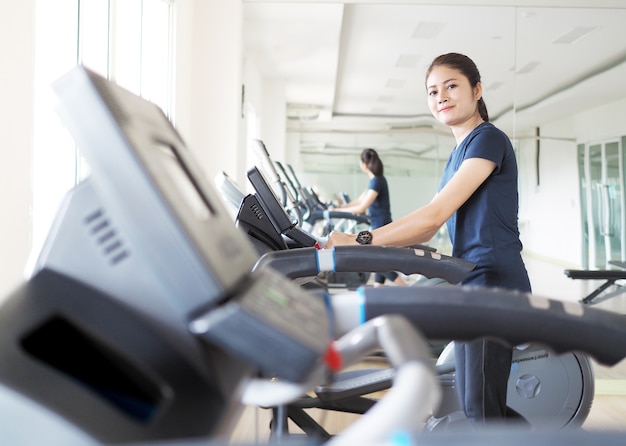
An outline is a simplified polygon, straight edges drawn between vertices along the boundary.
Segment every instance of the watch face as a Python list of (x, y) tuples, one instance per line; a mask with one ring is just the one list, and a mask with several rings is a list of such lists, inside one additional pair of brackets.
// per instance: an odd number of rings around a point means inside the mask
[(371, 232), (367, 231), (362, 231), (357, 234), (356, 240), (358, 244), (365, 245), (371, 244), (372, 239), (372, 235)]

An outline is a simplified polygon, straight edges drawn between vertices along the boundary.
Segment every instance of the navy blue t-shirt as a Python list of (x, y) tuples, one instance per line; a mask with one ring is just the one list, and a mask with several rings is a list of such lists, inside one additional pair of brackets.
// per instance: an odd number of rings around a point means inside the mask
[(368, 212), (370, 219), (370, 225), (372, 230), (392, 222), (390, 207), (390, 201), (388, 185), (385, 176), (375, 176), (369, 180), (368, 188), (377, 192), (378, 194), (376, 198), (369, 208)]
[(521, 256), (522, 245), (519, 238), (518, 219), (518, 174), (516, 158), (511, 142), (505, 134), (490, 123), (483, 123), (474, 129), (451, 154), (446, 165), (440, 188), (443, 188), (456, 172), (464, 160), (470, 158), (480, 158), (492, 161), (497, 165), (494, 171), (466, 202), (446, 222), (453, 248), (452, 255), (475, 263), (477, 267), (461, 283), (527, 291), (531, 291), (527, 272)]

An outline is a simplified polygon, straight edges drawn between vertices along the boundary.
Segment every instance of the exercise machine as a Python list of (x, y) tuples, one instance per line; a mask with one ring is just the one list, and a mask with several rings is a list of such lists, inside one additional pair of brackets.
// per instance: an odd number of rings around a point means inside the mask
[[(424, 245), (418, 245), (408, 248), (368, 246), (334, 248), (329, 250), (320, 250), (325, 240), (315, 238), (291, 222), (287, 213), (258, 168), (254, 167), (248, 171), (248, 177), (257, 193), (245, 197), (239, 210), (237, 224), (250, 238), (261, 256), (255, 267), (269, 265), (301, 284), (309, 282), (322, 276), (326, 279), (326, 286), (333, 286), (340, 283), (350, 289), (354, 289), (366, 283), (371, 272), (399, 271), (405, 274), (420, 274), (428, 278), (441, 278), (450, 283), (457, 283), (473, 269), (475, 265), (470, 262), (438, 253), (432, 248)], [(329, 279), (329, 276), (342, 279), (341, 281)]]
[[(585, 317), (590, 322), (595, 316), (585, 314), (585, 309), (578, 304), (554, 301), (528, 294), (495, 289), (472, 288), (455, 286), (423, 286), (402, 288), (360, 288), (357, 293), (332, 294), (336, 334), (341, 334), (345, 330), (383, 314), (401, 314), (424, 334), (428, 341), (450, 339), (467, 341), (479, 338), (478, 333), (470, 334), (473, 325), (476, 330), (487, 329), (492, 337), (505, 340), (508, 345), (515, 346), (507, 399), (508, 407), (534, 429), (566, 430), (580, 427), (588, 416), (594, 396), (594, 377), (588, 353), (595, 348), (588, 342), (577, 351), (569, 351), (567, 335), (554, 338), (559, 329), (575, 328), (580, 323), (578, 335), (584, 336), (591, 332), (585, 326)], [(274, 423), (283, 430), (274, 434), (280, 437), (289, 436), (285, 419), (290, 419), (307, 434), (315, 437), (326, 438), (332, 437), (323, 427), (307, 414), (307, 409), (316, 408), (325, 410), (363, 414), (375, 406), (376, 400), (368, 394), (389, 389), (395, 372), (385, 367), (374, 368), (338, 373), (333, 382), (317, 387), (313, 396), (307, 395), (287, 406), (274, 409), (274, 418), (282, 421)], [(436, 370), (443, 393), (441, 404), (433, 413), (425, 427), (430, 431), (447, 431), (467, 428), (467, 422), (460, 409), (454, 385), (454, 361), (451, 342), (436, 359)], [(544, 328), (541, 318), (545, 313), (538, 312), (535, 319), (530, 314), (536, 310), (556, 310), (562, 313), (552, 327)], [(490, 303), (487, 308), (471, 308), (483, 299)], [(604, 344), (604, 354), (610, 355), (610, 346)], [(615, 314), (615, 322), (623, 321), (623, 317)]]
[[(592, 406), (595, 388), (593, 369), (588, 355), (575, 352), (556, 354), (544, 345), (533, 343), (525, 343), (514, 348), (507, 395), (507, 407), (512, 410), (513, 418), (520, 415), (533, 429), (569, 429), (581, 427), (589, 414)], [(428, 421), (427, 430), (458, 429), (458, 423), (465, 423), (465, 417), (460, 408), (455, 388), (454, 361), (454, 341), (447, 345), (436, 360), (443, 392), (442, 404)]]
[[(0, 404), (4, 414), (0, 429), (3, 439), (13, 444), (141, 444), (207, 441), (226, 435), (244, 404), (276, 404), (289, 401), (343, 366), (351, 364), (373, 349), (381, 349), (391, 356), (400, 376), (396, 399), (402, 400), (402, 392), (417, 392), (427, 404), (416, 407), (418, 413), (436, 402), (439, 394), (428, 358), (428, 349), (416, 330), (400, 316), (385, 316), (364, 324), (339, 339), (332, 338), (326, 301), (308, 293), (272, 269), (252, 270), (257, 254), (242, 233), (233, 226), (215, 191), (207, 184), (189, 152), (158, 107), (139, 98), (83, 67), (78, 67), (55, 83), (59, 113), (91, 166), (91, 175), (68, 193), (26, 283), (9, 296), (0, 309)], [(348, 440), (369, 429), (371, 435), (389, 436), (385, 423), (345, 434)], [(408, 430), (414, 423), (414, 414), (408, 414), (399, 425)]]
[[(221, 441), (242, 404), (281, 404), (291, 400), (374, 349), (382, 348), (398, 372), (389, 394), (358, 423), (327, 442), (331, 445), (383, 444), (399, 433), (409, 433), (438, 402), (439, 391), (426, 347), (416, 329), (402, 316), (379, 315), (371, 304), (366, 306), (365, 322), (351, 328), (346, 318), (328, 318), (328, 305), (270, 268), (251, 271), (258, 256), (246, 238), (234, 227), (216, 193), (205, 180), (188, 151), (159, 108), (137, 97), (80, 66), (54, 84), (62, 119), (91, 166), (91, 177), (69, 193), (29, 279), (5, 299), (0, 311), (0, 405), (3, 409), (2, 434), (12, 444), (189, 444)], [(421, 296), (424, 324), (434, 335), (455, 312), (472, 316), (475, 324), (443, 332), (460, 340), (491, 335), (516, 344), (528, 338), (549, 344), (558, 351), (570, 349), (587, 351), (601, 362), (612, 365), (626, 355), (626, 331), (617, 315), (595, 309), (563, 308), (560, 303), (528, 296), (490, 295), (490, 290), (454, 290), (455, 294), (441, 296), (452, 304), (443, 309), (439, 298)], [(612, 339), (610, 350), (597, 339)], [(502, 305), (493, 306), (494, 297), (502, 298)], [(568, 336), (574, 331), (583, 337)]]
[(214, 181), (218, 191), (221, 193), (223, 200), (233, 221), (235, 221), (240, 207), (245, 197), (245, 195), (238, 184), (226, 172), (222, 171), (215, 177)]
[(604, 282), (591, 292), (580, 301), (587, 305), (595, 304), (613, 297), (618, 296), (626, 292), (623, 283), (626, 278), (626, 263), (621, 261), (609, 261), (608, 264), (618, 267), (618, 269), (597, 270), (588, 270), (568, 269), (564, 270), (565, 275), (570, 278), (576, 280), (599, 280)]
[[(253, 145), (264, 169), (269, 177), (269, 181), (280, 194), (280, 202), (290, 215), (294, 214), (297, 218), (296, 224), (309, 232), (321, 237), (326, 237), (333, 230), (355, 233), (370, 227), (370, 223), (368, 215), (361, 215), (329, 209), (327, 204), (323, 204), (315, 192), (302, 186), (291, 166), (288, 164), (289, 174), (280, 162), (272, 160), (267, 148), (262, 140), (254, 140)], [(283, 173), (282, 178), (279, 171)]]
[(257, 192), (244, 197), (237, 216), (236, 225), (243, 229), (253, 241), (258, 240), (257, 246), (260, 252), (293, 248), (310, 247), (318, 245), (318, 239), (298, 226), (297, 220), (292, 220), (286, 210), (281, 204), (261, 172), (257, 167), (253, 167), (247, 171), (247, 177)]
[[(594, 383), (592, 365), (588, 356), (570, 352), (555, 354), (547, 352), (542, 345), (526, 344), (514, 348), (513, 368), (509, 380), (508, 406), (514, 411), (521, 414), (533, 427), (550, 426), (554, 428), (564, 428), (582, 425), (590, 411), (594, 394)], [(439, 254), (423, 246), (417, 249), (373, 246), (344, 246), (326, 250), (311, 248), (269, 251), (260, 258), (254, 268), (270, 266), (300, 284), (306, 283), (324, 271), (354, 274), (359, 271), (375, 272), (398, 271), (408, 274), (419, 273), (430, 279), (427, 285), (457, 284), (474, 268), (469, 262)], [(375, 390), (383, 390), (391, 386), (392, 370), (377, 369), (341, 374), (332, 385), (317, 388), (317, 396), (325, 401), (319, 405), (327, 409), (362, 413), (373, 404), (359, 397)], [(434, 416), (440, 429), (448, 424), (452, 416), (463, 419), (456, 414), (459, 407), (454, 389), (454, 370), (453, 357), (449, 349), (443, 351), (438, 363), (441, 382), (444, 388), (444, 405)], [(323, 430), (304, 414), (303, 408), (293, 406), (289, 408), (277, 408), (276, 417), (283, 418), (287, 415), (307, 431), (324, 435)], [(273, 214), (286, 214), (266, 184), (255, 188), (261, 192), (263, 207), (270, 216), (258, 220), (271, 222)], [(407, 299), (400, 308), (390, 307), (389, 312), (399, 312), (413, 320), (413, 299)], [(439, 353), (450, 338), (429, 338)], [(389, 296), (383, 302), (392, 303), (398, 290), (394, 287), (385, 291)], [(296, 404), (310, 406), (318, 403), (306, 398)], [(350, 302), (350, 296), (342, 295), (337, 301)], [(274, 224), (274, 238), (279, 235)], [(355, 314), (362, 310), (354, 309)]]

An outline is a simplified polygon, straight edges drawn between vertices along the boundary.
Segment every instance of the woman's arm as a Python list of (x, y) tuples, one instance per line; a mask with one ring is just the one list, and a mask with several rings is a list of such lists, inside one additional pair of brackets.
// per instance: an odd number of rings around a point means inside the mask
[(368, 189), (362, 193), (360, 197), (354, 200), (347, 205), (336, 209), (345, 212), (357, 214), (364, 214), (375, 200), (378, 196), (378, 192), (372, 189)]
[[(444, 188), (426, 205), (395, 221), (372, 231), (373, 237), (372, 244), (376, 245), (399, 246), (408, 246), (428, 242), (457, 209), (461, 207), (495, 169), (496, 165), (493, 161), (480, 158), (469, 158), (462, 163), (459, 169)], [(333, 232), (324, 247), (331, 247), (335, 245), (356, 244), (355, 235), (338, 233)]]
[(368, 190), (364, 190), (358, 197), (354, 199), (349, 202), (342, 205), (333, 206), (330, 208), (337, 210), (337, 209), (341, 209), (350, 206), (357, 205), (360, 201), (367, 191)]

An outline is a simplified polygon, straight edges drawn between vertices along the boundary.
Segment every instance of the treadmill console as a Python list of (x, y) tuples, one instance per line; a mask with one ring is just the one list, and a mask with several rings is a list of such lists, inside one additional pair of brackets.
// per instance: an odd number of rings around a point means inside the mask
[[(309, 368), (324, 355), (330, 341), (326, 310), (323, 304), (274, 272), (251, 273), (258, 256), (252, 245), (233, 223), (213, 185), (207, 180), (179, 135), (161, 110), (155, 105), (122, 88), (80, 65), (52, 85), (58, 99), (57, 107), (61, 119), (72, 135), (91, 168), (90, 183), (99, 201), (132, 244), (131, 251), (143, 253), (142, 261), (137, 267), (150, 269), (154, 274), (137, 276), (155, 281), (146, 285), (146, 290), (163, 288), (167, 291), (154, 294), (154, 306), (175, 307), (178, 314), (160, 324), (184, 324), (210, 343), (266, 371), (269, 356), (276, 374), (297, 382), (313, 371)], [(199, 315), (210, 323), (204, 332), (197, 329)], [(129, 305), (141, 309), (130, 296), (119, 296)], [(95, 267), (92, 275), (99, 275)], [(232, 325), (239, 320), (246, 323)]]
[(270, 269), (266, 270), (247, 290), (217, 309), (205, 313), (192, 322), (191, 329), (202, 338), (206, 339), (239, 356), (248, 357), (257, 357), (259, 352), (264, 352), (257, 360), (260, 368), (266, 376), (279, 376), (285, 379), (296, 382), (315, 368), (320, 352), (328, 347), (330, 330), (327, 318), (319, 316), (325, 312), (325, 302), (322, 297), (308, 293), (297, 285)]
[(313, 236), (297, 226), (297, 222), (292, 222), (284, 208), (281, 204), (261, 172), (257, 167), (253, 167), (247, 172), (247, 176), (256, 191), (256, 197), (277, 232), (286, 236), (297, 245), (293, 247), (311, 247), (316, 245), (317, 241)]

